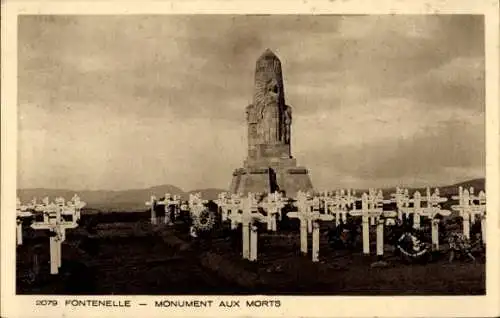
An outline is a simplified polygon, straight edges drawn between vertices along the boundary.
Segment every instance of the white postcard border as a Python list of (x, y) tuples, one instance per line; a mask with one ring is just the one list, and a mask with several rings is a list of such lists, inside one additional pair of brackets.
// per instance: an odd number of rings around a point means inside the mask
[[(399, 1), (282, 1), (208, 1), (155, 1), (151, 2), (93, 1), (86, 2), (62, 1), (42, 2), (8, 1), (2, 3), (2, 101), (1, 148), (2, 152), (1, 223), (1, 303), (2, 317), (29, 317), (64, 316), (78, 317), (115, 316), (168, 316), (183, 317), (218, 316), (250, 316), (254, 317), (273, 316), (344, 317), (373, 316), (438, 317), (495, 316), (499, 315), (499, 236), (500, 223), (498, 198), (494, 194), (499, 193), (499, 141), (498, 80), (499, 36), (498, 1), (427, 1), (421, 4), (411, 0)], [(205, 14), (300, 14), (485, 14), (486, 82), (486, 142), (487, 146), (486, 171), (486, 191), (488, 195), (487, 210), (493, 212), (488, 214), (487, 233), (487, 296), (440, 297), (436, 296), (416, 297), (402, 297), (286, 296), (135, 296), (15, 296), (15, 216), (17, 141), (17, 15), (22, 14), (184, 14), (188, 13)], [(281, 300), (281, 307), (257, 309), (243, 306), (238, 309), (211, 308), (193, 309), (158, 308), (154, 306), (154, 301), (168, 300), (212, 300), (216, 303), (221, 300), (240, 300), (242, 304), (247, 299)], [(35, 306), (35, 300), (56, 300), (61, 304), (70, 299), (90, 299), (124, 301), (129, 299), (134, 306), (128, 308), (121, 307), (109, 308), (97, 307)], [(139, 303), (147, 303), (140, 307)]]

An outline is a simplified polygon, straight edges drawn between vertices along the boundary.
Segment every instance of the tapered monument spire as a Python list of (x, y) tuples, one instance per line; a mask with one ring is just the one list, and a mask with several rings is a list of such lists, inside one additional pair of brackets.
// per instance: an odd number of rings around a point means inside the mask
[(253, 103), (247, 107), (248, 134), (249, 150), (248, 156), (252, 159), (256, 159), (268, 156), (290, 158), (290, 142), (291, 108), (285, 104), (285, 98), (281, 63), (279, 59), (271, 50), (267, 49), (258, 59), (256, 63), (254, 93)]
[(232, 193), (263, 192), (271, 192), (279, 189), (284, 190), (293, 195), (297, 190), (312, 190), (312, 184), (305, 168), (297, 167), (296, 162), (291, 155), (291, 134), (292, 112), (291, 107), (285, 104), (285, 95), (281, 62), (275, 53), (267, 48), (256, 61), (253, 103), (246, 108), (248, 131), (248, 154), (244, 164), (244, 168), (238, 169), (234, 172), (231, 187)]

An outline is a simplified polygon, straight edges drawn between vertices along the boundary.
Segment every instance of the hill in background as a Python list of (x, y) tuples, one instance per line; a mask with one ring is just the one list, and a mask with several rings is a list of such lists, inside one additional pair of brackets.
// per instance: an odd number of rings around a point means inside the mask
[[(478, 194), (480, 190), (485, 190), (485, 178), (478, 178), (450, 185), (440, 186), (434, 186), (430, 187), (433, 192), (435, 188), (438, 188), (441, 196), (445, 196), (449, 197), (458, 194), (458, 189), (460, 186), (466, 189), (474, 188), (474, 193)], [(408, 188), (411, 195), (418, 190), (424, 196), (426, 192), (426, 188), (422, 187), (417, 187), (413, 188)], [(386, 188), (382, 189), (384, 196), (389, 197), (391, 193), (395, 193), (396, 187), (391, 188)], [(368, 192), (367, 188), (362, 190), (355, 190), (359, 193)]]
[(105, 211), (139, 211), (148, 209), (144, 203), (150, 199), (151, 195), (155, 195), (158, 198), (163, 196), (167, 193), (174, 195), (180, 195), (183, 200), (187, 200), (190, 193), (201, 192), (203, 198), (211, 200), (216, 200), (218, 194), (228, 190), (220, 189), (199, 189), (187, 192), (177, 187), (170, 185), (160, 185), (144, 189), (133, 189), (117, 191), (101, 190), (88, 190), (76, 191), (65, 189), (45, 189), (41, 188), (27, 189), (19, 189), (17, 192), (21, 202), (27, 202), (35, 198), (39, 200), (47, 196), (52, 199), (59, 196), (69, 199), (76, 193), (81, 199), (87, 203), (86, 209), (93, 209)]
[[(52, 199), (59, 196), (69, 199), (76, 193), (87, 203), (86, 209), (112, 212), (121, 211), (143, 211), (148, 209), (145, 204), (149, 199), (152, 194), (159, 198), (166, 193), (176, 195), (180, 195), (183, 200), (187, 200), (190, 193), (200, 192), (203, 198), (210, 200), (216, 200), (218, 194), (228, 190), (215, 188), (199, 189), (193, 190), (186, 192), (179, 188), (172, 185), (160, 185), (144, 189), (134, 189), (117, 191), (103, 190), (89, 190), (77, 191), (66, 189), (46, 189), (42, 188), (24, 189), (19, 189), (17, 192), (21, 202), (27, 202), (35, 197), (39, 200), (47, 196)], [(473, 187), (476, 193), (485, 189), (485, 178), (479, 178), (451, 185), (438, 187), (441, 195), (449, 197), (457, 194), (459, 185), (465, 188)], [(409, 192), (419, 191), (425, 195), (425, 188), (411, 188)], [(388, 195), (394, 192), (396, 188), (387, 188), (382, 190)], [(358, 194), (367, 190), (357, 190)]]

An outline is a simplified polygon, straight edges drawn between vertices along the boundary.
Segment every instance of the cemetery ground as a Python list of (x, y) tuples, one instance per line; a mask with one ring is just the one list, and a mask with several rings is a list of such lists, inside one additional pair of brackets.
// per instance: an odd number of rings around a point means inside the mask
[(334, 295), (480, 295), (485, 293), (485, 259), (478, 254), (475, 262), (468, 260), (459, 260), (449, 263), (445, 241), (441, 239), (441, 253), (434, 255), (431, 261), (423, 263), (406, 263), (393, 253), (389, 244), (385, 245), (384, 259), (389, 265), (385, 267), (373, 267), (376, 255), (363, 256), (361, 244), (353, 250), (334, 249), (327, 243), (327, 225), (323, 223), (320, 244), (320, 263), (311, 263), (311, 256), (300, 255), (300, 240), (298, 226), (292, 219), (287, 227), (273, 233), (259, 230), (259, 251), (258, 260), (252, 263), (241, 258), (241, 231), (231, 231), (227, 226), (197, 239), (190, 238), (186, 224), (178, 223), (173, 226), (151, 225), (149, 221), (149, 210), (145, 212), (103, 213), (90, 215), (83, 212), (81, 226), (68, 232), (62, 248), (62, 266), (58, 275), (49, 275), (49, 241), (47, 233), (26, 228), (24, 245), (17, 247), (17, 266), (16, 285), (18, 294), (47, 294), (72, 295), (81, 294), (136, 295), (202, 294)]

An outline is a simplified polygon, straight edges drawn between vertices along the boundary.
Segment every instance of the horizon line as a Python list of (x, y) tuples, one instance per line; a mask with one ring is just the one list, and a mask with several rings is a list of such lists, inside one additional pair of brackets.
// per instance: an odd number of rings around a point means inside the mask
[[(114, 192), (146, 190), (157, 187), (165, 186), (169, 186), (174, 187), (178, 189), (183, 193), (187, 193), (195, 191), (206, 190), (217, 190), (228, 191), (227, 189), (217, 188), (215, 187), (197, 188), (186, 191), (180, 187), (170, 184), (160, 184), (142, 188), (129, 188), (120, 190), (106, 189), (79, 189), (57, 188), (31, 187), (17, 188), (16, 191), (25, 190), (41, 190), (64, 191), (81, 192), (85, 191), (92, 192)], [(433, 188), (446, 187), (468, 182), (472, 181), (481, 180), (485, 181), (487, 177), (479, 177), (475, 178), (469, 179), (450, 184), (446, 184), (430, 186), (420, 185), (411, 186), (407, 186), (407, 188), (424, 188), (429, 187)], [(346, 188), (346, 189), (363, 190), (371, 188), (377, 189), (377, 187), (359, 187), (355, 188), (351, 187), (337, 187), (330, 190), (334, 190)], [(379, 189), (388, 189), (395, 188), (402, 185), (392, 185), (378, 188)], [(316, 188), (312, 191), (318, 191)]]

